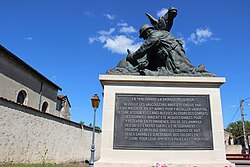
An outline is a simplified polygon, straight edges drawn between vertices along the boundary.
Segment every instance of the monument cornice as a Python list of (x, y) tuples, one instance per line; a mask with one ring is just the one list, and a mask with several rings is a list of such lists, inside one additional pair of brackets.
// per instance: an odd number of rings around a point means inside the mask
[(179, 86), (183, 85), (188, 86), (196, 86), (194, 85), (213, 87), (219, 87), (227, 81), (224, 77), (193, 77), (173, 76), (143, 76), (123, 75), (99, 75), (99, 79), (103, 87), (110, 84), (114, 85), (117, 83), (127, 85), (131, 84), (142, 85), (159, 85), (157, 86), (166, 85), (172, 85)]

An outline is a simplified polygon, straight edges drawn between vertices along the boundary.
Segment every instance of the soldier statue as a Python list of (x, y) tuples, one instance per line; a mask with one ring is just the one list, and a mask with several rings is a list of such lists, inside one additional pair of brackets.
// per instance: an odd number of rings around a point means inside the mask
[(170, 75), (179, 76), (216, 76), (206, 70), (204, 64), (196, 67), (191, 64), (185, 53), (183, 46), (183, 42), (175, 37), (169, 32), (171, 29), (173, 21), (177, 14), (177, 9), (171, 7), (168, 11), (164, 16), (160, 17), (158, 21), (151, 16), (150, 14), (146, 14), (150, 21), (153, 26), (145, 24), (141, 27), (139, 31), (140, 35), (139, 37), (144, 39), (144, 43), (140, 47), (139, 49), (132, 53), (129, 49), (128, 54), (126, 58), (122, 59), (116, 68), (108, 71), (107, 74), (132, 75), (141, 75), (164, 76), (172, 76)]

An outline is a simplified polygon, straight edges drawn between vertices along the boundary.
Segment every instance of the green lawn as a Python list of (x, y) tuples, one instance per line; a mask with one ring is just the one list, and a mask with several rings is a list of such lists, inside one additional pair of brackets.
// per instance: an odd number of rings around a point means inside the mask
[(85, 164), (84, 165), (84, 166), (81, 165), (83, 164), (0, 164), (0, 167), (89, 167), (89, 165)]

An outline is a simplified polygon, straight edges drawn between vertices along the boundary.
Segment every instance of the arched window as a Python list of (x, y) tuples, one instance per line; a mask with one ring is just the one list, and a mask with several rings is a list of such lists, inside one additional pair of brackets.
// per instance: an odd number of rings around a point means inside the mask
[(42, 112), (46, 112), (48, 108), (48, 104), (45, 100), (45, 102), (43, 102), (42, 107)]
[(27, 93), (23, 90), (22, 90), (18, 93), (17, 98), (17, 103), (24, 104), (25, 104), (25, 101), (27, 97)]

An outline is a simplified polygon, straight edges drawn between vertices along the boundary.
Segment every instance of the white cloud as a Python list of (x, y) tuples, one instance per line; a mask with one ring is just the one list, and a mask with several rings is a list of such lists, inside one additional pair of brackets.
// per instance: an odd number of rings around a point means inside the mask
[[(98, 35), (94, 37), (89, 37), (89, 44), (93, 44), (94, 42), (98, 42), (103, 44), (103, 48), (105, 48), (112, 52), (112, 53), (123, 54), (127, 54), (127, 49), (134, 51), (138, 49), (140, 47), (142, 43), (141, 42), (137, 43), (136, 42), (135, 40), (138, 39), (131, 36), (126, 36), (130, 33), (132, 33), (136, 32), (136, 30), (133, 26), (129, 26), (125, 21), (121, 20), (117, 23), (117, 27), (115, 28), (110, 28), (110, 29), (105, 31), (105, 30), (98, 31)], [(116, 28), (119, 28), (119, 31), (116, 31)]]
[(116, 17), (116, 15), (107, 14), (103, 14), (106, 18), (110, 20), (114, 20)]
[(207, 41), (208, 40), (216, 40), (214, 39), (218, 40), (220, 38), (214, 38), (216, 37), (212, 38), (212, 36), (213, 34), (211, 30), (207, 28), (198, 28), (195, 33), (192, 33), (188, 39), (189, 41), (193, 42), (193, 43), (198, 45), (203, 43)]
[(32, 40), (34, 38), (30, 37), (26, 37), (23, 39), (28, 40)]
[(196, 35), (201, 38), (204, 38), (202, 37), (207, 38), (211, 37), (212, 33), (211, 30), (207, 29), (204, 29), (200, 28), (202, 29), (197, 29), (196, 31)]
[(93, 44), (95, 42), (99, 42), (103, 43), (109, 38), (107, 36), (103, 35), (102, 35), (98, 37), (89, 37), (89, 44)]
[(107, 36), (101, 35), (103, 36), (99, 36), (98, 39), (101, 43), (103, 43), (109, 38)]
[(105, 45), (103, 47), (108, 49), (109, 50), (114, 53), (123, 54), (127, 54), (127, 49), (131, 49), (129, 50), (134, 51), (138, 49), (141, 45), (141, 43), (134, 43), (134, 40), (127, 37), (123, 35), (119, 35), (112, 38), (108, 38), (106, 41)]
[(128, 26), (130, 27), (122, 27), (120, 30), (120, 32), (125, 33), (132, 33), (136, 32), (135, 28), (132, 26)]
[(212, 37), (211, 40), (218, 41), (222, 40), (221, 39), (217, 37)]
[(164, 15), (168, 12), (168, 9), (167, 8), (163, 8), (159, 11), (157, 11), (157, 16), (160, 17)]
[(107, 31), (104, 30), (98, 31), (98, 35), (99, 33), (100, 35), (96, 37), (89, 37), (88, 41), (89, 39), (89, 44), (93, 44), (95, 42), (99, 42), (104, 43), (107, 39), (115, 30), (115, 28), (111, 28)]
[(112, 34), (115, 30), (115, 28), (110, 28), (109, 31), (106, 31), (102, 30), (98, 32), (100, 35), (108, 35)]
[[(89, 37), (89, 44), (93, 44), (95, 42), (99, 42), (104, 44), (103, 47), (108, 49), (109, 50), (113, 53), (123, 54), (127, 54), (127, 49), (131, 49), (129, 50), (133, 51), (137, 50), (140, 47), (142, 43), (135, 43), (135, 39), (134, 41), (133, 37), (127, 37), (124, 35), (112, 35), (113, 32), (115, 32), (115, 28), (111, 28), (107, 31), (102, 30), (98, 32), (99, 36), (93, 37)], [(129, 27), (121, 27), (124, 28), (128, 28), (126, 29), (121, 30), (122, 32), (126, 32), (128, 33), (133, 32), (136, 30), (131, 26)]]
[(128, 24), (124, 22), (119, 22), (118, 21), (117, 26), (126, 26), (124, 27), (128, 26)]
[(89, 37), (89, 44), (91, 44), (96, 41), (97, 41), (97, 38), (95, 37)]

